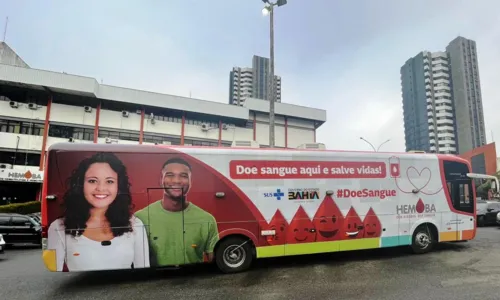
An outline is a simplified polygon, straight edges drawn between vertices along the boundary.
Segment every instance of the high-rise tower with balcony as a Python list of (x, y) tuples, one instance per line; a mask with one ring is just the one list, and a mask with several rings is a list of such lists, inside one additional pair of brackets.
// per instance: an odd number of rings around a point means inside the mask
[(478, 62), (476, 45), (475, 41), (467, 39), (463, 37), (457, 37), (449, 43), (446, 49), (450, 62), (451, 72), (452, 91), (455, 109), (456, 127), (456, 135), (459, 153), (463, 153), (482, 146), (486, 144), (486, 139), (482, 100)]
[(459, 37), (451, 42), (445, 52), (432, 52), (424, 51), (407, 61), (401, 68), (401, 77), (405, 138), (406, 150), (422, 150), (433, 153), (462, 153), (485, 144), (484, 133), (484, 121), (482, 109), (477, 60), (475, 53), (475, 42)]
[(454, 122), (448, 58), (446, 52), (433, 52), (423, 51), (416, 56), (408, 60), (401, 69), (401, 77), (403, 97), (403, 104), (406, 150), (423, 150), (427, 152), (444, 153), (456, 153), (455, 122)]
[[(254, 55), (252, 61), (252, 68), (240, 67), (234, 67), (230, 74), (229, 97), (229, 104), (239, 105), (243, 105), (246, 98), (252, 98), (269, 100), (270, 97), (268, 80), (269, 76), (269, 59), (267, 58)], [(274, 75), (275, 93), (275, 102), (281, 102), (281, 77)]]

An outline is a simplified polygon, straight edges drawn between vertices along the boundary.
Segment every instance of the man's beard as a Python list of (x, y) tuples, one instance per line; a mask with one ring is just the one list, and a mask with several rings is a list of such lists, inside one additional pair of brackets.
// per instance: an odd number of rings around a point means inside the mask
[[(185, 189), (179, 189), (165, 188), (164, 191), (165, 194), (172, 200), (179, 203), (184, 201), (185, 195)], [(171, 190), (182, 190), (182, 194), (178, 196), (174, 195), (171, 194)]]

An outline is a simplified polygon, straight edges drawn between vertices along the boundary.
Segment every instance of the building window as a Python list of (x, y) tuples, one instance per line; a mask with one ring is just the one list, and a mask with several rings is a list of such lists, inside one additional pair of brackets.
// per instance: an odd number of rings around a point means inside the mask
[(71, 138), (80, 140), (84, 140), (93, 141), (94, 137), (94, 129), (76, 127), (59, 125), (49, 125), (49, 136), (59, 138), (67, 138), (67, 139)]
[(42, 136), (44, 133), (44, 125), (30, 122), (15, 121), (7, 120), (0, 120), (0, 132), (3, 132), (19, 134), (33, 135)]
[(164, 142), (168, 142), (172, 145), (180, 145), (181, 143), (180, 138), (176, 138), (165, 136), (161, 136), (146, 134), (144, 134), (143, 138), (143, 142), (159, 144), (163, 144)]
[(106, 130), (99, 130), (99, 135), (98, 133), (99, 138), (107, 138), (119, 140), (137, 141), (138, 143), (139, 139), (139, 134), (137, 133), (122, 132)]
[(194, 146), (215, 147), (218, 147), (218, 141), (199, 140), (184, 139), (184, 143), (187, 144)]
[(75, 139), (93, 141), (94, 139), (94, 129), (82, 128), (73, 128), (73, 130), (72, 137)]

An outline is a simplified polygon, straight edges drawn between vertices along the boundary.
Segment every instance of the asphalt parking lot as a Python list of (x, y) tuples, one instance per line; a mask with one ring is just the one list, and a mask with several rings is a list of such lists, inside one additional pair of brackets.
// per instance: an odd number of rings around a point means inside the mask
[(403, 249), (380, 250), (267, 260), (262, 260), (249, 272), (230, 275), (219, 274), (215, 268), (205, 266), (180, 270), (110, 272), (73, 274), (65, 273), (52, 273), (46, 270), (41, 260), (41, 249), (25, 247), (12, 249), (0, 256), (0, 298), (12, 300), (49, 299), (191, 299), (198, 297), (205, 299), (355, 299), (382, 299), (386, 300), (395, 299), (500, 299), (500, 229), (494, 226), (479, 229), (475, 240), (470, 242), (444, 244), (432, 253), (424, 255), (414, 255)]

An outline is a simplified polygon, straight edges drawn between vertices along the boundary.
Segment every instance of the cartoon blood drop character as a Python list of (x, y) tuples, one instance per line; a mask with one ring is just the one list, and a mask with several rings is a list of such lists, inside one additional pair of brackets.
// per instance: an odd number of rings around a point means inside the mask
[(274, 236), (268, 236), (267, 242), (271, 245), (281, 245), (285, 244), (286, 238), (286, 232), (288, 225), (286, 220), (282, 214), (278, 208), (271, 220), (269, 224), (269, 230), (274, 230), (275, 232)]
[(373, 238), (380, 237), (381, 235), (382, 230), (382, 226), (380, 221), (378, 217), (375, 213), (373, 209), (374, 208), (370, 208), (365, 217), (364, 220), (363, 224), (364, 238)]
[(351, 239), (362, 238), (364, 234), (363, 229), (363, 223), (359, 216), (353, 207), (351, 206), (346, 216), (346, 219), (344, 223), (344, 230), (345, 236), (347, 239)]
[(423, 213), (425, 208), (425, 205), (421, 198), (420, 197), (416, 205), (416, 209), (417, 213)]
[(314, 226), (309, 217), (306, 213), (302, 206), (299, 207), (288, 228), (287, 235), (287, 244), (306, 243), (315, 242), (316, 238), (316, 234)]
[(340, 233), (344, 220), (343, 216), (340, 210), (332, 198), (333, 197), (327, 195), (323, 200), (316, 213), (313, 220), (313, 225), (317, 231), (316, 240), (319, 241), (330, 241), (343, 239)]

